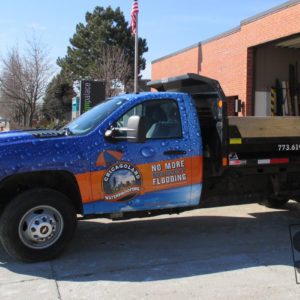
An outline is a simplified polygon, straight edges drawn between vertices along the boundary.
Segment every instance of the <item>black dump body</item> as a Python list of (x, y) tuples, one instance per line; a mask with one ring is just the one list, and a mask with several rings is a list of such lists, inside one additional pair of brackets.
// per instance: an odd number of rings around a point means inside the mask
[(225, 95), (224, 94), (220, 86), (219, 82), (213, 79), (203, 76), (192, 73), (188, 73), (182, 75), (166, 78), (148, 82), (148, 87), (154, 88), (158, 91), (163, 91), (178, 92), (187, 93), (193, 96), (194, 95), (206, 93), (219, 93), (221, 97)]

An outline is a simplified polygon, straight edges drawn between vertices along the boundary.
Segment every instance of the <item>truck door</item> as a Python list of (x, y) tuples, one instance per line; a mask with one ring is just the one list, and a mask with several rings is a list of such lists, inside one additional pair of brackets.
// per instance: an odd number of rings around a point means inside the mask
[(103, 201), (98, 202), (98, 212), (113, 211), (158, 209), (194, 205), (196, 200), (191, 197), (192, 171), (192, 164), (190, 134), (188, 123), (183, 117), (186, 113), (184, 103), (178, 103), (179, 99), (169, 99), (157, 99), (140, 103), (126, 112), (112, 123), (114, 128), (122, 128), (127, 126), (127, 122), (130, 116), (135, 115), (144, 116), (146, 120), (146, 143), (131, 143), (126, 140), (115, 143), (106, 143), (106, 148), (99, 155), (97, 162), (98, 166), (106, 166), (102, 176), (102, 195)]

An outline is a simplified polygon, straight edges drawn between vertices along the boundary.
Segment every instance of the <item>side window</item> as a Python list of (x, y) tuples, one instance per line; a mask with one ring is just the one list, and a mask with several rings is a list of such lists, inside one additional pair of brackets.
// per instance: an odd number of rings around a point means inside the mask
[(167, 100), (163, 100), (146, 103), (146, 120), (147, 130), (146, 139), (155, 139), (178, 138), (182, 138), (181, 120), (177, 102), (168, 98)]
[(182, 131), (180, 115), (178, 107), (177, 102), (171, 99), (164, 99), (162, 100), (158, 100), (148, 101), (140, 104), (128, 111), (120, 118), (115, 122), (115, 127), (126, 127), (129, 117), (133, 115), (145, 116), (146, 120), (146, 139), (159, 139), (178, 138), (182, 138)]

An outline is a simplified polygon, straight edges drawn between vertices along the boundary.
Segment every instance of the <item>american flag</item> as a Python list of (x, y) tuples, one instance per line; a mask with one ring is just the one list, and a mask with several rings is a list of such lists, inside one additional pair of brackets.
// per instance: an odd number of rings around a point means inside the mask
[(138, 6), (138, 0), (134, 0), (132, 6), (131, 17), (132, 17), (131, 21), (132, 33), (134, 36), (136, 33), (136, 17), (139, 11)]

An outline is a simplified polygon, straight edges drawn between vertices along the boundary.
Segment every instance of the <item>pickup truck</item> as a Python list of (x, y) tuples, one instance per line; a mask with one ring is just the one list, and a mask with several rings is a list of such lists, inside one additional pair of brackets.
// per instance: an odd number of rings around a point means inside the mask
[(51, 259), (60, 254), (70, 241), (75, 230), (78, 218), (88, 218), (103, 217), (117, 220), (175, 213), (198, 208), (201, 202), (208, 203), (214, 199), (238, 198), (258, 196), (267, 200), (268, 205), (279, 206), (291, 199), (300, 200), (299, 178), (300, 174), (300, 139), (299, 134), (300, 122), (298, 118), (257, 118), (253, 117), (241, 118), (227, 116), (227, 101), (219, 83), (215, 80), (195, 74), (187, 74), (179, 76), (150, 82), (150, 86), (159, 92), (120, 95), (109, 99), (90, 110), (60, 130), (39, 130), (13, 131), (0, 134), (0, 237), (2, 245), (9, 255), (22, 261), (33, 262)]

